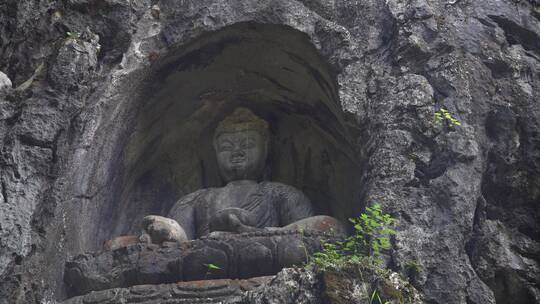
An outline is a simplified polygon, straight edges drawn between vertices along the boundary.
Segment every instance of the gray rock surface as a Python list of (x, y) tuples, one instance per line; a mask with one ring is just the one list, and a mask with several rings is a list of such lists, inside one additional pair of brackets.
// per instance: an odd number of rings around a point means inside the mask
[[(302, 56), (290, 57), (317, 85), (277, 77), (305, 95), (279, 105), (290, 110), (289, 115), (303, 111), (331, 126), (335, 122), (314, 108), (351, 117), (356, 123), (353, 142), (358, 145), (363, 170), (357, 175), (346, 175), (342, 166), (335, 169), (346, 181), (359, 180), (363, 185), (355, 199), (330, 211), (341, 220), (367, 203), (378, 202), (399, 220), (391, 258), (394, 266), (406, 272), (408, 262), (421, 264), (421, 271), (412, 278), (429, 303), (539, 303), (540, 163), (540, 9), (538, 1), (489, 0), (485, 1), (372, 0), (297, 1), (291, 0), (156, 1), (74, 0), (60, 1), (4, 0), (0, 5), (0, 69), (9, 76), (16, 90), (0, 91), (0, 303), (45, 303), (66, 298), (62, 277), (65, 259), (96, 248), (106, 239), (138, 226), (143, 214), (165, 214), (173, 199), (202, 187), (201, 176), (182, 177), (182, 188), (161, 182), (163, 171), (155, 172), (144, 166), (131, 171), (132, 160), (145, 151), (160, 152), (170, 139), (152, 141), (151, 135), (134, 139), (128, 135), (135, 130), (159, 130), (145, 127), (157, 125), (167, 130), (176, 123), (186, 122), (186, 130), (202, 129), (200, 115), (189, 121), (165, 103), (154, 102), (152, 94), (168, 81), (149, 81), (149, 76), (166, 66), (199, 72), (219, 52), (219, 48), (202, 48), (215, 31), (225, 28), (246, 40), (266, 30), (256, 24), (282, 25), (274, 30), (285, 42), (279, 49), (296, 49)], [(203, 96), (202, 82), (195, 73), (190, 77), (179, 75), (180, 84), (169, 79), (177, 88), (184, 81), (197, 96)], [(435, 124), (434, 112), (445, 107), (462, 125)], [(133, 204), (121, 193), (124, 185), (136, 185), (138, 199), (153, 198), (146, 204)], [(252, 69), (236, 70), (222, 79), (228, 79), (221, 92)], [(290, 75), (280, 70), (271, 74), (268, 67), (266, 84), (288, 89), (270, 75)], [(298, 46), (306, 39), (320, 53), (320, 59)], [(316, 108), (308, 103), (324, 95), (324, 90), (329, 100), (339, 98), (340, 104), (334, 106), (323, 98)], [(176, 171), (189, 172), (202, 163), (192, 161)], [(337, 196), (355, 187), (339, 189), (340, 181), (331, 183)], [(302, 176), (306, 180), (324, 176), (307, 171)], [(128, 150), (136, 142), (148, 150)], [(136, 175), (148, 190), (129, 179)], [(301, 106), (290, 108), (295, 100), (307, 101)], [(284, 100), (282, 93), (266, 100)], [(191, 96), (183, 93), (174, 97), (186, 100)], [(193, 103), (186, 102), (186, 111), (193, 111)], [(322, 164), (327, 157), (311, 157)], [(248, 22), (236, 28), (227, 27), (239, 22)], [(113, 227), (108, 223), (130, 223)], [(214, 78), (203, 83), (219, 83)]]
[[(112, 303), (141, 303), (145, 304), (164, 303), (188, 303), (271, 304), (289, 303), (306, 304), (359, 304), (369, 302), (372, 295), (371, 289), (375, 287), (379, 291), (380, 295), (392, 303), (417, 304), (423, 303), (419, 294), (414, 288), (396, 273), (378, 273), (369, 268), (357, 266), (357, 271), (351, 268), (344, 271), (329, 271), (321, 272), (313, 269), (299, 268), (288, 268), (281, 271), (275, 276), (257, 277), (243, 280), (215, 279), (154, 285), (137, 285), (127, 288), (116, 288), (92, 292), (86, 295), (73, 297), (61, 303), (68, 304), (93, 303), (97, 304)], [(358, 272), (358, 268), (362, 270), (362, 276)]]
[(419, 304), (424, 303), (417, 291), (399, 275), (391, 272), (381, 273), (370, 267), (357, 264), (351, 267), (350, 265), (338, 270), (328, 270), (320, 271), (309, 268), (293, 268), (285, 269), (277, 274), (271, 281), (256, 288), (249, 290), (238, 300), (234, 299), (229, 303), (250, 303), (259, 304), (268, 303), (329, 304), (359, 304), (372, 302), (373, 290), (377, 290), (380, 297), (389, 303)]
[(227, 279), (185, 282), (181, 282), (170, 284), (148, 285), (139, 285), (126, 288), (116, 288), (95, 292), (82, 296), (74, 297), (61, 303), (67, 304), (106, 303), (139, 303), (143, 304), (164, 303), (237, 303), (242, 300), (245, 293), (262, 285), (267, 284), (271, 281), (272, 277), (257, 277), (252, 279), (242, 280), (231, 280)]

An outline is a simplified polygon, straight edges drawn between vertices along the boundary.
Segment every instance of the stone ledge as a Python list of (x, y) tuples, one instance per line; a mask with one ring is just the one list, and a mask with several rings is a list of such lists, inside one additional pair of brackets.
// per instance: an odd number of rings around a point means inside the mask
[(224, 301), (235, 301), (240, 299), (243, 293), (270, 282), (273, 276), (266, 276), (264, 277), (258, 277), (242, 280), (227, 279), (207, 280), (180, 282), (170, 284), (150, 285), (139, 285), (126, 288), (116, 288), (98, 291), (94, 291), (82, 296), (73, 297), (61, 303), (65, 304), (96, 304), (119, 303), (137, 303), (141, 304), (160, 303), (220, 303)]
[[(243, 279), (277, 274), (283, 268), (304, 263), (309, 255), (321, 249), (321, 240), (328, 240), (337, 238), (327, 234), (308, 231), (273, 231), (264, 233), (231, 234), (220, 238), (207, 238), (181, 243), (165, 243), (161, 246), (150, 244), (138, 244), (114, 250), (79, 255), (66, 263), (64, 278), (69, 297), (85, 294), (94, 291), (148, 284), (160, 284), (187, 281), (215, 279)], [(209, 264), (217, 266), (210, 269)]]

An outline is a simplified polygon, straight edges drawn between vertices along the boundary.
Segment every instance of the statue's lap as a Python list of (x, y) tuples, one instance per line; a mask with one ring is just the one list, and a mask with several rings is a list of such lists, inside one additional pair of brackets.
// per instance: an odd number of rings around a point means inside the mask
[(312, 230), (296, 231), (279, 230), (275, 231), (235, 234), (227, 234), (216, 237), (208, 237), (183, 243), (165, 243), (161, 245), (139, 243), (133, 245), (95, 253), (79, 255), (66, 264), (65, 279), (70, 297), (85, 294), (92, 291), (146, 284), (159, 284), (183, 281), (223, 279), (242, 279), (276, 274), (281, 269), (306, 262), (308, 255), (321, 250), (321, 239), (336, 239), (332, 235)]

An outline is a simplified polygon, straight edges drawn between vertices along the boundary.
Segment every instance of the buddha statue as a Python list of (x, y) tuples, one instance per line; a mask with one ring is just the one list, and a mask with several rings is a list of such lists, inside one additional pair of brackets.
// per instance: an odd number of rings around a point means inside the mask
[[(278, 182), (262, 181), (269, 145), (269, 134), (268, 123), (245, 108), (238, 108), (218, 125), (213, 139), (213, 143), (221, 176), (226, 183), (223, 187), (202, 189), (180, 198), (174, 205), (166, 217), (150, 215), (143, 219), (141, 236), (124, 236), (108, 241), (103, 252), (81, 254), (66, 262), (64, 279), (69, 296), (81, 295), (94, 291), (145, 284), (161, 284), (183, 281), (246, 278), (273, 275), (283, 268), (300, 264), (306, 261), (309, 255), (321, 249), (321, 240), (340, 239), (345, 232), (343, 225), (333, 217), (322, 215), (315, 215), (310, 200), (298, 189)], [(198, 282), (202, 289), (207, 283)], [(207, 265), (214, 265), (214, 271)]]
[[(300, 191), (294, 187), (277, 182), (261, 181), (269, 149), (269, 128), (267, 122), (245, 108), (237, 108), (234, 112), (219, 123), (215, 131), (213, 143), (221, 177), (226, 183), (225, 187), (202, 189), (182, 197), (171, 209), (166, 219), (153, 216), (146, 217), (143, 221), (143, 229), (142, 240), (151, 243), (159, 243), (165, 240), (178, 241), (196, 239), (210, 234), (250, 232), (264, 230), (282, 230), (305, 229), (341, 233), (345, 230), (340, 222), (329, 216), (315, 216), (310, 200)], [(171, 219), (179, 224), (171, 224)], [(174, 236), (169, 239), (163, 235)]]

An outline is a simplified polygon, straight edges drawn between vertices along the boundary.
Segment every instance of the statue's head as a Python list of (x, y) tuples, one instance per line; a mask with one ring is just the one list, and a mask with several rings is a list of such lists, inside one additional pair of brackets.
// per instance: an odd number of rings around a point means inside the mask
[(269, 138), (268, 123), (256, 115), (246, 108), (237, 108), (232, 114), (228, 116), (219, 123), (216, 129), (214, 137), (214, 146), (221, 175), (226, 182), (237, 180), (256, 180), (262, 176), (266, 160), (269, 142)]

